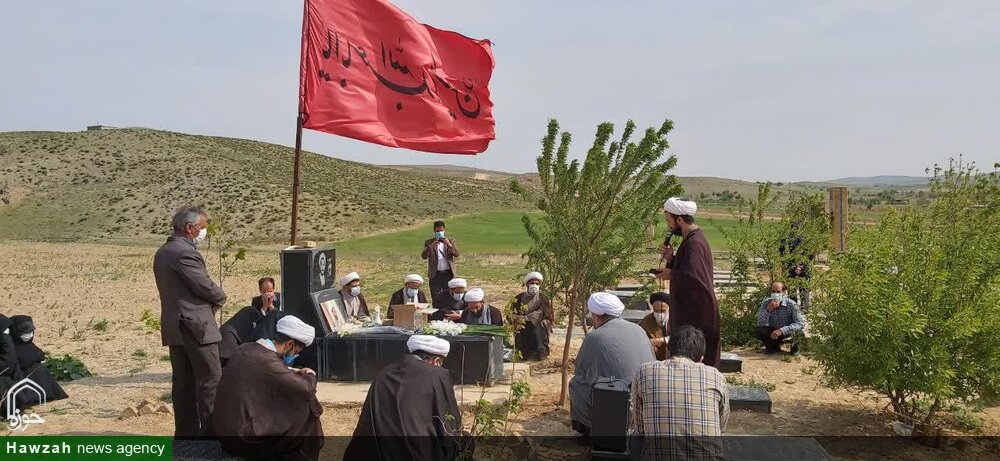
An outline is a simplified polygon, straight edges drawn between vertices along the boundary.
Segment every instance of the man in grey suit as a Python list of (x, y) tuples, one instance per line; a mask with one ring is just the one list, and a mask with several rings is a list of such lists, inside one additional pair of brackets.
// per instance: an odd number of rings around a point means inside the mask
[(163, 345), (168, 346), (172, 370), (172, 397), (174, 408), (175, 438), (199, 438), (212, 436), (212, 417), (217, 386), (221, 377), (221, 370), (218, 345), (222, 338), (214, 313), (226, 302), (226, 294), (208, 275), (204, 260), (196, 245), (205, 238), (208, 215), (198, 207), (186, 207), (177, 211), (172, 220), (173, 233), (154, 256), (153, 270), (161, 302), (161, 332)]
[(422, 258), (428, 261), (428, 276), (430, 280), (431, 298), (443, 291), (448, 289), (448, 282), (456, 276), (456, 270), (455, 259), (459, 254), (454, 238), (445, 237), (445, 223), (441, 221), (435, 221), (434, 226), (435, 237), (424, 242), (425, 247), (422, 254)]

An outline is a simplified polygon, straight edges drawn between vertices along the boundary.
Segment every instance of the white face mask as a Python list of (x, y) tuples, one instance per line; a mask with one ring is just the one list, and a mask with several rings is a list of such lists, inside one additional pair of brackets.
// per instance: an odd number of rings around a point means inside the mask
[(361, 289), (360, 286), (353, 286), (355, 287), (351, 287), (350, 292), (353, 296), (357, 296), (361, 293)]
[(453, 292), (452, 297), (455, 301), (460, 301), (463, 299), (464, 293), (454, 293)]
[(413, 288), (406, 288), (405, 292), (408, 297), (412, 298), (417, 296), (418, 290)]
[(539, 291), (541, 286), (533, 284), (532, 285), (528, 285), (527, 289), (527, 293), (531, 295), (536, 295)]
[(29, 342), (32, 340), (34, 333), (30, 332), (31, 333), (27, 333), (20, 335), (20, 339), (24, 342)]
[(785, 297), (786, 296), (782, 293), (772, 293), (771, 295), (771, 299), (773, 300), (780, 301), (778, 302), (784, 301)]
[(668, 315), (666, 312), (660, 313), (654, 312), (655, 319), (656, 319), (658, 324), (662, 326), (666, 324), (668, 319)]
[(198, 244), (202, 242), (206, 239), (207, 235), (207, 228), (202, 228), (199, 232), (199, 233), (194, 239), (194, 244)]

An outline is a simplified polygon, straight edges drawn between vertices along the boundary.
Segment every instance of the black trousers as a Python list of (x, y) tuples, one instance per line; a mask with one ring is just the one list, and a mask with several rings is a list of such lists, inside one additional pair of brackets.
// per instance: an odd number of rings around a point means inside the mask
[(454, 277), (453, 271), (449, 269), (444, 271), (439, 271), (430, 279), (431, 295), (431, 300), (442, 291), (449, 289), (447, 285)]
[(181, 330), (184, 346), (169, 346), (172, 374), (172, 397), (174, 410), (175, 428), (174, 436), (178, 438), (202, 438), (214, 436), (212, 420), (217, 387), (221, 378), (221, 367), (217, 343), (201, 345), (182, 324)]
[(770, 335), (775, 329), (775, 328), (764, 326), (766, 327), (757, 327), (757, 331), (758, 337), (762, 342), (768, 351), (776, 351), (780, 350), (781, 344), (789, 338), (784, 335), (776, 339), (772, 339)]

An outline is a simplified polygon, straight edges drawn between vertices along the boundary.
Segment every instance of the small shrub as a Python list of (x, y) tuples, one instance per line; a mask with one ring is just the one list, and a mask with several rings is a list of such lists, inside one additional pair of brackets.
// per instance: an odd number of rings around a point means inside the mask
[(769, 392), (774, 392), (776, 388), (775, 384), (766, 382), (757, 381), (752, 378), (745, 380), (735, 376), (727, 376), (726, 381), (733, 386), (741, 386), (755, 388), (762, 388)]
[(147, 357), (147, 352), (142, 349), (137, 349), (132, 353), (132, 357), (137, 358), (143, 358)]
[(106, 319), (102, 319), (102, 320), (97, 322), (92, 325), (92, 329), (99, 332), (103, 332), (107, 331), (108, 326), (108, 322)]
[(159, 318), (153, 316), (150, 309), (145, 309), (142, 314), (140, 319), (143, 324), (148, 328), (154, 331), (159, 331), (161, 326), (161, 322)]
[(163, 354), (165, 355), (161, 355), (159, 359), (161, 361), (170, 361), (170, 355), (168, 354)]
[(57, 381), (71, 381), (92, 375), (83, 362), (72, 356), (67, 354), (60, 356), (50, 356), (44, 361), (45, 365)]

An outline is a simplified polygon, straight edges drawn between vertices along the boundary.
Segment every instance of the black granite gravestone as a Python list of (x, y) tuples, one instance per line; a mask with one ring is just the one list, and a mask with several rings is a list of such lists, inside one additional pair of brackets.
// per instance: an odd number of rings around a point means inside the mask
[(734, 373), (742, 371), (742, 358), (735, 353), (723, 352), (721, 354), (721, 362), (719, 371), (723, 373)]
[(765, 389), (756, 387), (736, 386), (729, 386), (729, 391), (730, 409), (734, 411), (737, 410), (747, 410), (764, 413), (771, 413), (771, 400), (769, 394)]
[(803, 437), (768, 436), (724, 436), (725, 456), (726, 461), (832, 461), (833, 457), (813, 438)]
[[(332, 335), (316, 339), (319, 366), (316, 370), (320, 380), (348, 381), (372, 381), (377, 373), (385, 366), (397, 360), (408, 352), (406, 345), (409, 336), (404, 334), (354, 334), (344, 337)], [(474, 384), (480, 382), (499, 379), (503, 372), (503, 345), (501, 337), (461, 335), (457, 336), (443, 337), (451, 344), (451, 349), (443, 364), (455, 384)]]

